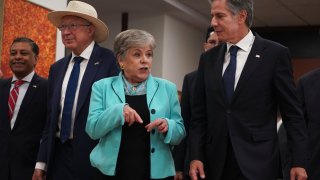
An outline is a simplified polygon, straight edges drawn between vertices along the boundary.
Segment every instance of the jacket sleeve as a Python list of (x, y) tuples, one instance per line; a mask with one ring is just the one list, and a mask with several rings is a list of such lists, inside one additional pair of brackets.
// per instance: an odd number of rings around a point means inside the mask
[[(106, 96), (105, 91), (105, 85), (100, 81), (93, 84), (92, 91), (90, 102), (89, 111), (86, 127), (86, 132), (91, 138), (95, 140), (100, 138), (104, 136), (114, 129), (124, 124), (123, 108), (126, 103), (112, 103), (110, 99)], [(108, 101), (110, 102), (105, 102)]]
[(178, 145), (186, 135), (185, 129), (184, 127), (183, 120), (181, 114), (181, 109), (180, 104), (178, 98), (177, 90), (175, 86), (175, 85), (169, 89), (170, 95), (170, 117), (165, 117), (168, 123), (168, 130), (166, 135), (164, 139), (164, 142), (172, 145)]

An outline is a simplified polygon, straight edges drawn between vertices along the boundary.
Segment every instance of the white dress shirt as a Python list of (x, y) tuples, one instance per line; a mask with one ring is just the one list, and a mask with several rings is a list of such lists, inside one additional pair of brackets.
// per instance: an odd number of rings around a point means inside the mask
[[(22, 79), (20, 79), (24, 81), (24, 83), (20, 86), (19, 87), (19, 92), (16, 103), (14, 109), (14, 110), (12, 118), (10, 122), (11, 129), (13, 128), (16, 121), (17, 116), (21, 105), (28, 88), (31, 81), (35, 73), (33, 70), (31, 73), (30, 73)], [(11, 84), (10, 93), (14, 86), (14, 82), (17, 80), (18, 80), (14, 74), (12, 80)]]
[[(94, 41), (92, 41), (90, 45), (79, 55), (83, 58), (84, 58), (82, 62), (80, 64), (80, 71), (79, 76), (78, 83), (75, 96), (74, 103), (72, 111), (72, 119), (71, 126), (70, 137), (68, 138), (72, 139), (73, 137), (73, 132), (75, 119), (76, 109), (79, 93), (80, 86), (82, 81), (83, 77), (85, 71), (89, 60), (93, 50), (94, 46)], [(60, 137), (60, 133), (62, 116), (66, 91), (71, 72), (73, 68), (74, 63), (73, 59), (77, 56), (73, 53), (70, 61), (65, 75), (64, 78), (61, 90), (61, 97), (60, 102), (61, 112), (60, 112), (58, 124), (59, 130), (56, 135), (58, 137)]]
[(225, 59), (223, 64), (223, 68), (222, 75), (223, 76), (225, 70), (229, 64), (230, 62), (230, 55), (229, 50), (232, 45), (234, 45), (238, 47), (237, 58), (236, 70), (235, 79), (234, 90), (236, 87), (243, 69), (246, 62), (249, 54), (251, 50), (255, 37), (251, 31), (251, 29), (248, 34), (236, 44), (232, 44), (227, 42), (227, 50), (225, 54)]

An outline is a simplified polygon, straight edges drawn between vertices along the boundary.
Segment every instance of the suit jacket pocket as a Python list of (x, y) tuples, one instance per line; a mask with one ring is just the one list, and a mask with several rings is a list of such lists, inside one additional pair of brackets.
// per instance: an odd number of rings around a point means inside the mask
[(275, 134), (271, 131), (267, 131), (263, 132), (256, 132), (252, 133), (252, 138), (254, 142), (267, 141), (273, 139), (274, 135)]

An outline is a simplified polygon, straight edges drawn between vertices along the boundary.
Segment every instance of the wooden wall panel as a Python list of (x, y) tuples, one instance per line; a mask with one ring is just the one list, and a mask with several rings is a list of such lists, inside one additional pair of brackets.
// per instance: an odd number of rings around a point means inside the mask
[(320, 68), (320, 59), (318, 58), (313, 58), (309, 59), (295, 59), (292, 61), (293, 65), (294, 74), (295, 80), (296, 80), (304, 74), (315, 69)]

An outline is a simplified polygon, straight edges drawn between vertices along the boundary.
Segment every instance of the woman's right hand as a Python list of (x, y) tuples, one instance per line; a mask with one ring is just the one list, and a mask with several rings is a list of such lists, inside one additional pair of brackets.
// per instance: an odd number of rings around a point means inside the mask
[(125, 105), (123, 110), (125, 122), (129, 124), (127, 125), (130, 126), (134, 123), (137, 122), (141, 124), (143, 123), (143, 121), (137, 112), (128, 105)]

